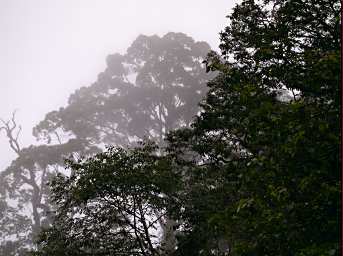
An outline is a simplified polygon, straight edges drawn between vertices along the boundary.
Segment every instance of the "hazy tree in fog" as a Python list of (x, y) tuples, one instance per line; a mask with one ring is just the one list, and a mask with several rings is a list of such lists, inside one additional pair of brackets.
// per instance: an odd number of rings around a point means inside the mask
[[(131, 145), (144, 138), (152, 139), (159, 145), (163, 144), (164, 136), (168, 131), (182, 127), (188, 127), (194, 117), (199, 111), (198, 104), (206, 92), (206, 83), (211, 76), (205, 71), (202, 63), (210, 48), (206, 42), (196, 42), (190, 37), (182, 33), (169, 33), (162, 37), (141, 35), (135, 40), (124, 55), (114, 54), (107, 57), (107, 69), (98, 75), (98, 80), (89, 87), (83, 87), (70, 96), (67, 107), (48, 113), (45, 119), (34, 128), (34, 136), (46, 139), (47, 143), (60, 142), (62, 137), (72, 137), (86, 141), (91, 145), (97, 145), (110, 144), (118, 146), (124, 146)], [(164, 238), (166, 247), (174, 248), (175, 239), (172, 231), (174, 222), (167, 217), (160, 220), (163, 226)]]
[(60, 171), (63, 165), (63, 158), (68, 156), (72, 153), (77, 152), (88, 153), (80, 140), (73, 139), (64, 144), (32, 146), (25, 148), (20, 147), (19, 138), (21, 128), (17, 123), (14, 112), (10, 120), (6, 121), (2, 120), (0, 129), (4, 131), (8, 139), (10, 148), (17, 154), (17, 158), (4, 171), (0, 173), (0, 201), (1, 208), (0, 221), (0, 232), (2, 239), (0, 242), (0, 251), (1, 255), (19, 255), (32, 246), (32, 241), (41, 228), (50, 224), (52, 215), (51, 208), (49, 201), (49, 189), (46, 185), (50, 178)]
[(57, 134), (68, 134), (80, 139), (86, 140), (93, 144), (111, 144), (123, 146), (146, 137), (155, 140), (160, 145), (167, 131), (183, 126), (188, 126), (193, 117), (198, 111), (198, 103), (203, 96), (206, 89), (205, 84), (209, 77), (204, 70), (202, 64), (203, 59), (211, 48), (204, 42), (196, 42), (190, 37), (181, 33), (169, 33), (162, 37), (141, 35), (135, 40), (124, 55), (114, 54), (107, 57), (107, 69), (98, 75), (97, 81), (88, 87), (83, 87), (70, 96), (67, 106), (47, 114), (45, 119), (34, 128), (34, 133), (37, 137), (46, 139), (48, 143), (60, 140)]
[[(0, 246), (0, 251), (1, 255), (14, 255), (15, 252), (19, 252), (24, 249), (29, 240), (28, 234), (29, 232), (31, 222), (30, 217), (19, 212), (23, 207), (23, 200), (18, 200), (15, 205), (9, 203), (9, 199), (14, 200), (16, 197), (15, 192), (19, 193), (23, 193), (26, 191), (17, 191), (13, 189), (13, 185), (16, 186), (19, 182), (14, 182), (15, 179), (10, 180), (9, 176), (11, 171), (8, 169), (0, 174), (0, 194), (1, 198), (0, 205), (0, 233), (1, 237)], [(21, 130), (21, 126), (18, 126), (15, 119), (15, 112), (13, 112), (11, 119), (6, 121), (1, 119), (0, 131), (4, 131), (8, 139), (10, 148), (19, 156), (21, 152), (21, 149), (18, 141)], [(19, 172), (16, 176), (21, 175)]]

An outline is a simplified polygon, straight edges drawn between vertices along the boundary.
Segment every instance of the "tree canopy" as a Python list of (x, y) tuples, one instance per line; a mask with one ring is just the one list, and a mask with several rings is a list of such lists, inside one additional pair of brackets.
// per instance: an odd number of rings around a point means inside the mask
[(178, 179), (176, 174), (170, 172), (171, 161), (164, 157), (156, 155), (156, 146), (148, 144), (132, 150), (127, 150), (120, 148), (110, 148), (105, 152), (84, 160), (70, 161), (68, 165), (73, 171), (73, 175), (67, 177), (60, 175), (52, 182), (53, 201), (57, 207), (54, 225), (46, 232), (41, 237), (48, 246), (44, 246), (36, 255), (159, 255), (164, 252), (161, 242), (162, 221), (177, 203)]
[(189, 153), (198, 154), (197, 159), (201, 159), (201, 166), (196, 166), (188, 172), (195, 178), (187, 184), (189, 213), (185, 217), (189, 226), (189, 233), (183, 241), (187, 255), (211, 254), (216, 246), (228, 248), (227, 253), (231, 255), (339, 255), (339, 198), (340, 184), (339, 151), (340, 134), (339, 127), (340, 105), (339, 101), (340, 25), (339, 1), (257, 1), (247, 0), (236, 6), (230, 16), (230, 24), (221, 34), (221, 55), (211, 53), (207, 60), (208, 70), (220, 71), (219, 75), (207, 84), (211, 88), (201, 105), (205, 111), (195, 120), (192, 130), (182, 130), (170, 134), (169, 141), (178, 158), (186, 152), (186, 158), (182, 157), (182, 161), (189, 160)]
[(92, 144), (111, 144), (119, 146), (126, 146), (145, 137), (150, 138), (162, 143), (165, 135), (170, 130), (189, 125), (193, 117), (199, 111), (197, 103), (203, 98), (206, 88), (205, 83), (210, 77), (204, 70), (202, 63), (210, 47), (206, 42), (196, 42), (190, 37), (182, 33), (168, 33), (162, 37), (140, 35), (132, 44), (124, 55), (117, 54), (109, 55), (106, 60), (107, 66), (106, 70), (98, 75), (98, 80), (89, 87), (82, 87), (70, 96), (68, 106), (59, 110), (48, 113), (43, 121), (34, 128), (34, 134), (39, 138), (45, 138), (49, 144), (52, 140), (56, 141), (56, 132), (60, 136), (64, 134), (88, 141)]

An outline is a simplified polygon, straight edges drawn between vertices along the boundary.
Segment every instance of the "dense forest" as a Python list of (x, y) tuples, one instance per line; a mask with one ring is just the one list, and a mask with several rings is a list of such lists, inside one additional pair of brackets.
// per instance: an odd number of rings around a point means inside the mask
[(112, 54), (106, 58), (106, 68), (92, 85), (78, 89), (71, 95), (66, 106), (46, 114), (45, 118), (33, 128), (33, 134), (41, 144), (22, 148), (19, 142), (21, 128), (14, 112), (10, 120), (1, 120), (0, 129), (8, 139), (10, 147), (18, 156), (0, 175), (0, 255), (24, 256), (97, 255), (190, 256), (195, 255), (265, 256), (269, 255), (322, 256), (340, 255), (340, 123), (340, 2), (336, 0), (244, 0), (235, 6), (228, 18), (228, 24), (220, 33), (220, 52), (212, 51), (206, 42), (199, 42), (183, 33), (170, 32), (162, 37), (139, 35), (124, 54)]

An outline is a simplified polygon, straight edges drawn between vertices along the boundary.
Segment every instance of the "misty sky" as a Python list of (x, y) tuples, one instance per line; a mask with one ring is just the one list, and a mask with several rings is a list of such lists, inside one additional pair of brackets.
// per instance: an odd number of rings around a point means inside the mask
[[(44, 118), (45, 113), (65, 105), (70, 94), (79, 87), (89, 85), (96, 80), (97, 74), (105, 69), (105, 59), (108, 54), (117, 52), (124, 53), (126, 49), (139, 34), (151, 35), (156, 34), (161, 36), (168, 32), (183, 32), (197, 40), (207, 41), (215, 50), (219, 42), (219, 33), (227, 23), (226, 15), (230, 12), (235, 2), (231, 0), (169, 0), (127, 0), (123, 1), (115, 0), (0, 0), (0, 118), (9, 119), (12, 111), (18, 108), (17, 121), (23, 125), (23, 130), (20, 142), (23, 147), (33, 143), (35, 138), (31, 135), (32, 127)], [(15, 156), (9, 149), (5, 134), (1, 131), (0, 138), (0, 171), (4, 169)]]

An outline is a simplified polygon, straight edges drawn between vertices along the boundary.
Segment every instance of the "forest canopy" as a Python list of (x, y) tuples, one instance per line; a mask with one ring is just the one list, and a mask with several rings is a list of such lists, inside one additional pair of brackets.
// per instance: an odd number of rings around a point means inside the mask
[[(34, 188), (27, 191), (26, 199), (38, 204), (34, 195), (47, 195), (52, 212), (49, 218), (42, 217), (39, 228), (17, 214), (6, 203), (6, 197), (1, 201), (14, 220), (27, 222), (37, 240), (31, 255), (188, 255), (226, 255), (237, 256), (260, 255), (312, 255), (339, 255), (340, 177), (339, 147), (340, 143), (340, 2), (330, 0), (267, 0), (263, 1), (243, 0), (228, 17), (229, 23), (220, 34), (220, 54), (211, 50), (205, 42), (197, 42), (182, 33), (169, 33), (162, 38), (139, 36), (124, 55), (110, 55), (107, 59), (107, 68), (93, 85), (82, 88), (71, 96), (67, 107), (48, 113), (45, 119), (34, 128), (34, 134), (49, 144), (34, 148), (18, 149), (18, 158), (2, 175), (6, 194), (20, 200), (18, 190), (25, 181)], [(72, 156), (66, 163), (67, 174), (58, 159), (52, 159), (44, 154), (53, 150), (58, 151), (67, 144), (69, 152), (78, 152), (82, 157)], [(32, 183), (38, 170), (49, 173), (50, 187), (42, 192)], [(14, 118), (2, 128), (11, 133), (16, 130)], [(54, 173), (46, 171), (50, 166), (55, 166)], [(113, 144), (104, 149), (103, 144)]]

